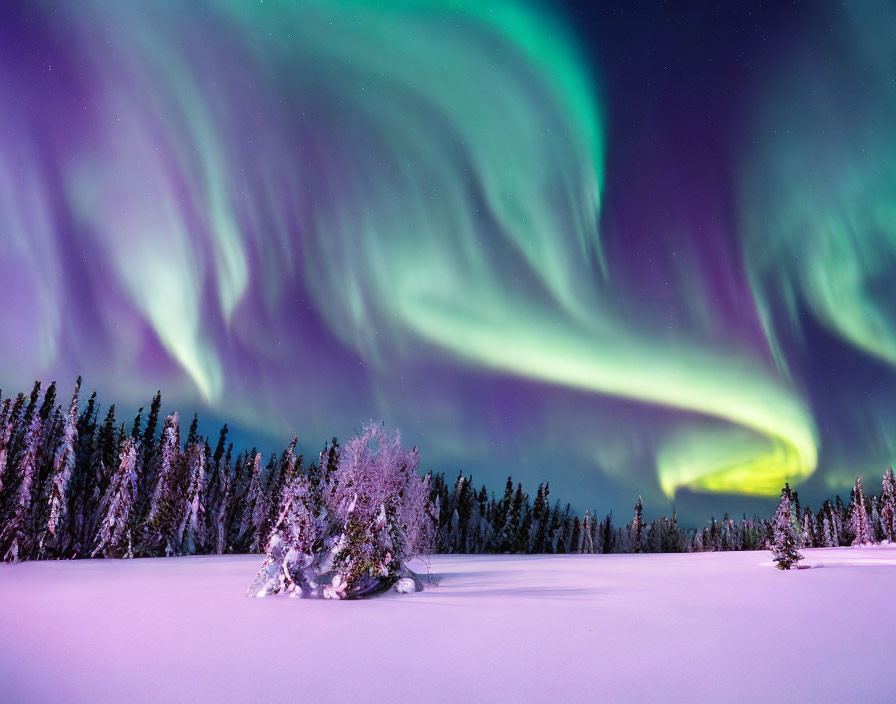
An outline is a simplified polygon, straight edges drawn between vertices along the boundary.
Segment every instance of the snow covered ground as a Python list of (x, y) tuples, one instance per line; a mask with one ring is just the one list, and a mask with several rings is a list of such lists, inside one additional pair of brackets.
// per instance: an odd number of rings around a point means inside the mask
[(437, 556), (431, 562), (441, 584), (417, 595), (391, 595), (369, 602), (308, 601), (284, 598), (248, 599), (243, 594), (262, 558), (241, 556), (31, 563), (0, 567), (0, 701), (5, 702), (404, 702), (666, 702), (895, 701), (896, 673), (893, 657), (896, 628), (896, 548), (840, 548), (807, 550), (807, 564), (824, 568), (781, 572), (770, 567), (770, 553), (713, 553), (678, 555), (534, 556)]

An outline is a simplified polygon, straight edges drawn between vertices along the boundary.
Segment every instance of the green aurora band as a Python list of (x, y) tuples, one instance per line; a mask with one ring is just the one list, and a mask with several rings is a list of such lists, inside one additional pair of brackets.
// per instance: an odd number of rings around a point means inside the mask
[[(888, 363), (896, 363), (896, 320), (884, 284), (896, 260), (896, 142), (894, 138), (893, 11), (883, 23), (856, 5), (850, 25), (837, 35), (845, 60), (861, 63), (879, 91), (855, 90), (848, 110), (830, 110), (845, 89), (818, 64), (797, 55), (794, 64), (817, 80), (794, 87), (789, 79), (759, 101), (757, 150), (744, 158), (740, 203), (744, 263), (765, 337), (752, 347), (727, 341), (718, 329), (663, 330), (618, 305), (622, 284), (599, 228), (604, 186), (608, 111), (582, 49), (560, 16), (529, 2), (392, 1), (217, 2), (200, 11), (172, 1), (144, 4), (94, 1), (60, 9), (54, 28), (71, 34), (94, 85), (89, 120), (55, 165), (77, 236), (102, 249), (124, 308), (151, 326), (159, 344), (209, 405), (258, 423), (265, 406), (234, 379), (248, 366), (256, 374), (276, 353), (261, 340), (284, 341), (282, 355), (302, 360), (309, 338), (293, 316), (311, 309), (343, 344), (386, 380), (414, 359), (441, 354), (456, 364), (676, 411), (653, 447), (659, 489), (670, 498), (680, 489), (773, 497), (785, 481), (806, 480), (818, 465), (819, 433), (792, 357), (797, 354), (801, 311), (806, 310), (847, 342)], [(15, 118), (8, 118), (0, 154), (35, 166), (27, 182), (0, 183), (1, 223), (10, 232), (18, 261), (37, 261), (55, 237), (37, 158), (12, 149), (26, 137)], [(35, 304), (48, 341), (40, 362), (48, 367), (59, 354), (65, 289), (56, 283)], [(140, 353), (123, 342), (114, 357), (118, 376), (135, 365)], [(292, 394), (305, 380), (281, 382)], [(36, 226), (43, 235), (29, 243), (26, 233)], [(108, 328), (123, 314), (106, 312)]]
[(820, 321), (855, 346), (890, 364), (896, 364), (896, 309), (892, 302), (892, 279), (896, 257), (896, 88), (892, 73), (896, 64), (896, 12), (879, 12), (887, 6), (871, 3), (847, 6), (835, 47), (839, 66), (849, 66), (866, 79), (862, 85), (847, 86), (831, 67), (818, 65), (809, 50), (797, 51), (794, 62), (800, 68), (787, 74), (800, 80), (784, 80), (768, 102), (757, 141), (763, 148), (747, 173), (746, 200), (757, 206), (745, 210), (745, 256), (751, 267), (755, 296), (769, 319), (773, 296), (790, 304), (784, 307), (787, 327), (798, 328), (801, 303)]
[[(809, 41), (798, 43), (775, 88), (763, 95), (753, 141), (759, 146), (743, 170), (743, 235), (744, 257), (756, 303), (781, 374), (789, 377), (794, 348), (805, 347), (802, 331), (804, 310), (839, 339), (890, 366), (896, 365), (896, 306), (893, 302), (894, 273), (896, 269), (896, 83), (893, 78), (896, 61), (896, 10), (890, 2), (851, 3), (820, 17)], [(873, 472), (892, 455), (892, 431), (882, 431), (887, 447), (869, 454), (873, 459), (856, 467), (857, 456), (837, 458), (844, 468), (832, 467), (827, 479), (830, 486), (839, 486), (860, 472)], [(861, 403), (869, 412), (869, 426), (891, 415), (888, 402), (875, 408), (876, 399), (866, 397)], [(818, 45), (826, 46), (826, 61), (819, 60)]]

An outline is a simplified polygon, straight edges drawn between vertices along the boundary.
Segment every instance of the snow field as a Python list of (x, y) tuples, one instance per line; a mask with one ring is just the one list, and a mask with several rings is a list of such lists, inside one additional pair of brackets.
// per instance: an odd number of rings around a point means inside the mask
[(872, 547), (804, 550), (810, 569), (784, 572), (771, 568), (768, 551), (653, 555), (491, 556), (435, 555), (431, 567), (439, 582), (422, 593), (351, 602), (243, 596), (263, 557), (257, 555), (37, 562), (0, 566), (0, 702), (267, 702), (271, 701), (448, 702), (780, 702), (795, 696), (808, 701), (893, 702), (894, 696), (893, 634), (896, 630), (896, 548)]

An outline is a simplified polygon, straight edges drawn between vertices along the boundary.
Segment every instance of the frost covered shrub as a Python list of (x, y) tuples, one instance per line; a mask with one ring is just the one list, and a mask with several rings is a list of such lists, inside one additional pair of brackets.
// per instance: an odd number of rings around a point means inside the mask
[(369, 596), (389, 588), (403, 576), (412, 575), (404, 564), (413, 557), (431, 553), (434, 545), (435, 521), (429, 500), (429, 477), (421, 478), (418, 473), (419, 458), (416, 448), (403, 450), (398, 433), (390, 434), (382, 426), (371, 423), (338, 452), (338, 458), (322, 453), (320, 471), (314, 476), (296, 474), (285, 481), (281, 494), (280, 509), (268, 545), (266, 560), (247, 593), (252, 597), (284, 592), (297, 596), (321, 596), (341, 599)]

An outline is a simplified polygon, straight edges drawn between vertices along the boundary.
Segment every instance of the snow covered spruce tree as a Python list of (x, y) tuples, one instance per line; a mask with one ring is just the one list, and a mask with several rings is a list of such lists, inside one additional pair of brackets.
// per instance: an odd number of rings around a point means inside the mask
[(850, 526), (853, 536), (852, 545), (863, 545), (873, 543), (873, 538), (872, 529), (867, 510), (863, 490), (861, 484), (860, 478), (857, 476), (853, 491), (850, 518)]
[(132, 513), (137, 494), (138, 478), (136, 469), (137, 457), (137, 449), (133, 439), (121, 432), (122, 438), (118, 469), (113, 477), (106, 495), (103, 499), (100, 507), (101, 519), (97, 543), (91, 555), (101, 554), (105, 557), (119, 557), (132, 555), (133, 539), (130, 523), (133, 518)]
[(187, 447), (185, 458), (189, 481), (184, 499), (186, 507), (181, 518), (175, 537), (179, 554), (197, 554), (203, 551), (205, 544), (205, 536), (204, 507), (201, 502), (205, 480), (204, 473), (206, 456), (204, 443), (194, 442)]
[[(14, 426), (14, 420), (11, 416), (12, 407), (10, 399), (5, 399), (0, 406), (0, 499), (2, 499), (4, 483), (4, 476), (6, 475), (9, 447)], [(2, 511), (2, 500), (0, 500), (0, 511)]]
[[(264, 540), (263, 529), (267, 513), (267, 504), (261, 481), (261, 463), (262, 457), (261, 453), (256, 453), (251, 462), (250, 477), (244, 500), (244, 509), (239, 528), (239, 542), (247, 552), (260, 552), (264, 546)], [(249, 458), (245, 461), (249, 466)]]
[(880, 514), (881, 520), (882, 538), (892, 544), (896, 535), (896, 480), (892, 468), (888, 468), (885, 473), (882, 480), (881, 505)]
[(321, 462), (328, 466), (310, 470), (307, 474), (296, 472), (283, 485), (279, 511), (261, 570), (248, 590), (250, 597), (277, 593), (342, 599), (372, 596), (394, 585), (400, 591), (413, 591), (423, 586), (404, 564), (413, 557), (428, 554), (433, 548), (436, 527), (430, 502), (429, 477), (421, 478), (418, 473), (419, 457), (416, 449), (402, 450), (398, 433), (390, 435), (382, 426), (371, 423), (339, 451), (336, 459), (331, 451), (321, 454)]
[[(229, 523), (229, 518), (232, 508), (232, 480), (230, 474), (226, 472), (222, 481), (219, 494), (216, 498), (216, 507), (212, 515), (214, 522), (213, 532), (215, 537), (215, 545), (214, 552), (217, 554), (223, 554), (227, 543), (227, 539)], [(229, 470), (229, 459), (224, 468)]]
[(592, 515), (590, 509), (586, 509), (585, 517), (582, 528), (582, 535), (581, 546), (579, 552), (583, 554), (591, 554), (595, 552), (593, 538), (593, 528)]
[(171, 555), (175, 553), (175, 535), (178, 507), (180, 500), (177, 491), (177, 475), (180, 462), (180, 437), (178, 412), (174, 412), (167, 417), (162, 436), (162, 443), (158, 466), (158, 478), (150, 502), (148, 515), (145, 522), (143, 552), (148, 555)]
[(804, 558), (798, 549), (798, 535), (791, 518), (791, 492), (788, 483), (782, 491), (780, 502), (773, 520), (773, 542), (772, 547), (773, 559), (779, 569), (786, 570), (790, 569)]
[(329, 545), (324, 540), (326, 521), (324, 514), (314, 512), (312, 496), (313, 489), (307, 475), (299, 474), (292, 477), (282, 488), (281, 509), (274, 521), (274, 529), (267, 543), (267, 554), (255, 579), (247, 591), (247, 596), (258, 597), (283, 593), (293, 596), (308, 597), (315, 595), (318, 589), (317, 574), (331, 569), (332, 557), (328, 555), (327, 548), (332, 548), (336, 542), (335, 536), (329, 536)]
[(41, 433), (41, 418), (32, 409), (28, 428), (24, 436), (16, 465), (19, 482), (14, 488), (11, 511), (0, 532), (0, 551), (5, 561), (15, 562), (24, 556), (27, 560), (28, 550), (32, 541), (32, 535), (28, 528), (28, 520), (31, 508), (33, 486)]
[(82, 377), (78, 377), (69, 409), (64, 420), (62, 439), (54, 455), (53, 469), (48, 489), (48, 519), (39, 546), (39, 557), (43, 557), (48, 549), (58, 553), (65, 547), (57, 534), (67, 516), (68, 510), (69, 488), (76, 460), (77, 426), (79, 407), (79, 394)]
[(633, 552), (642, 552), (643, 534), (643, 503), (641, 495), (639, 495), (637, 503), (634, 508), (634, 514), (631, 526), (631, 538), (633, 545)]

